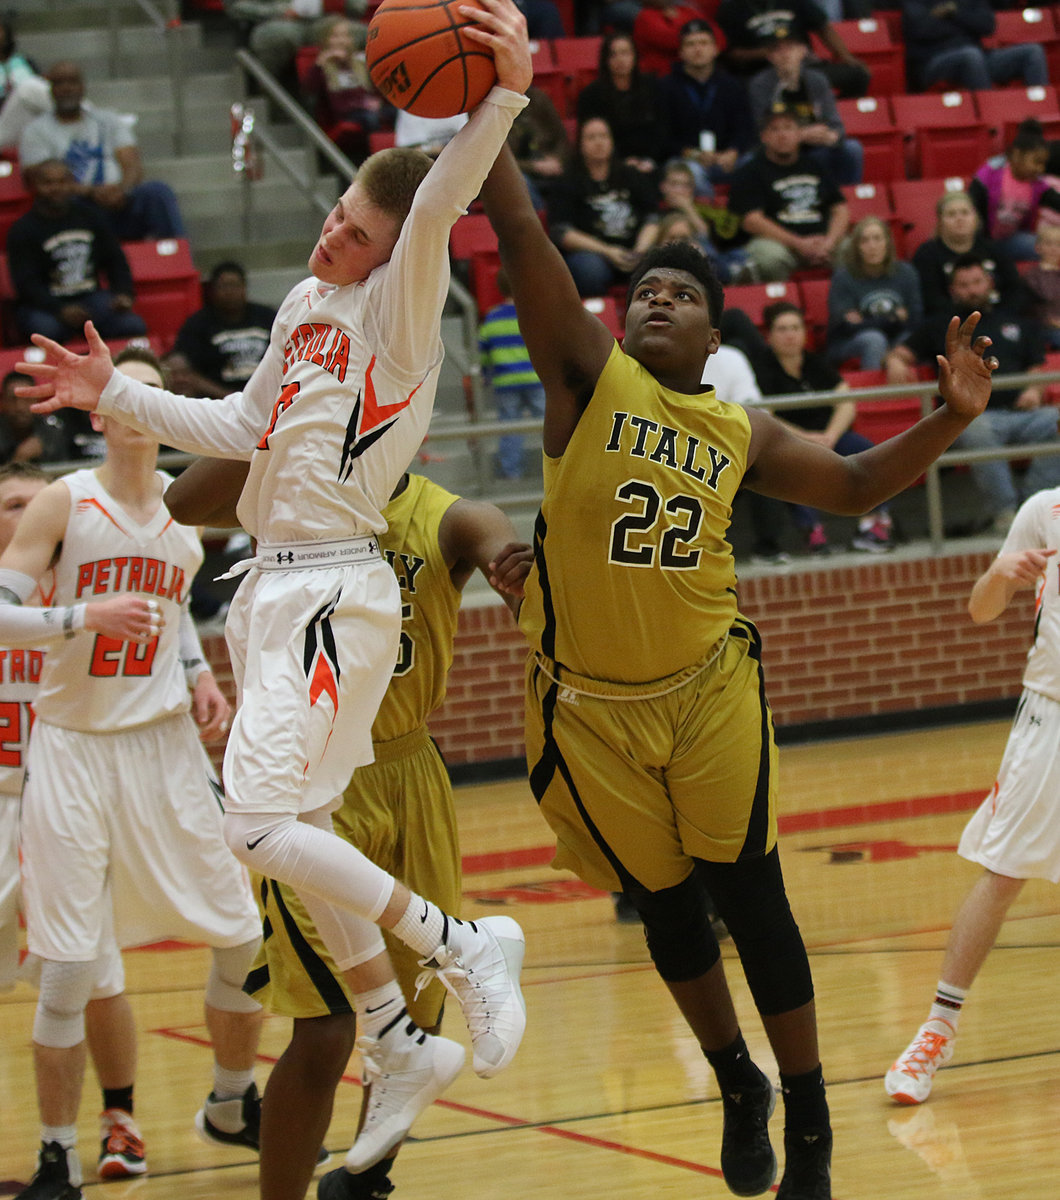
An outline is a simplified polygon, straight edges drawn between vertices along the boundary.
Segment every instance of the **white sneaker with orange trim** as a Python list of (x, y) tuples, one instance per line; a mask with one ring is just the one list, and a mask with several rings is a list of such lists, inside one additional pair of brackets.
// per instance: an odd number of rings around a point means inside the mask
[(98, 1164), (98, 1176), (105, 1181), (144, 1175), (147, 1171), (144, 1144), (139, 1130), (129, 1113), (121, 1109), (113, 1108), (104, 1111), (100, 1116), (101, 1148)]
[(900, 1103), (912, 1105), (924, 1102), (930, 1094), (935, 1073), (952, 1059), (956, 1029), (947, 1021), (938, 1017), (923, 1023), (907, 1049), (898, 1057), (885, 1077), (885, 1089), (888, 1095)]

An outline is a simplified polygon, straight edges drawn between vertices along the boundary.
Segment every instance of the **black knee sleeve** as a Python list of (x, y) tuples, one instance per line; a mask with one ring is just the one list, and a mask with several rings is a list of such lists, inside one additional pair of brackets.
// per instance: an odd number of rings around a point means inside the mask
[(718, 943), (711, 927), (709, 903), (701, 880), (694, 870), (683, 882), (673, 887), (653, 893), (635, 884), (626, 890), (643, 923), (649, 952), (660, 977), (667, 982), (685, 982), (699, 977), (711, 968), (720, 956)]
[(697, 860), (697, 873), (713, 901), (718, 914), (724, 921), (740, 956), (742, 967), (758, 1011), (765, 1016), (777, 1015), (800, 1007), (813, 999), (814, 992), (807, 954), (785, 892), (778, 851), (775, 847), (769, 855), (725, 864)]

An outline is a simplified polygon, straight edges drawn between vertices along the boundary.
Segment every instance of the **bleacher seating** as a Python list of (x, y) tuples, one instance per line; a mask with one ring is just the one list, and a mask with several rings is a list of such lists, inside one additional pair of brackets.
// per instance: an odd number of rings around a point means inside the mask
[[(904, 46), (892, 39), (889, 25), (878, 13), (870, 17), (835, 21), (832, 25), (851, 53), (864, 62), (871, 72), (871, 91), (874, 96), (884, 96), (904, 92), (906, 85), (905, 58)], [(811, 42), (814, 52), (823, 58), (831, 58), (831, 50), (815, 35), (811, 35)]]
[(586, 309), (601, 320), (616, 339), (621, 340), (624, 336), (624, 323), (617, 299), (611, 295), (603, 297), (585, 298), (582, 303)]
[(979, 117), (971, 92), (949, 91), (945, 92), (892, 96), (891, 101), (896, 123), (911, 139), (908, 163), (910, 178), (961, 174), (970, 176), (991, 155), (991, 135), (986, 123)]
[(886, 183), (905, 176), (904, 153), (904, 133), (896, 124), (889, 99), (885, 96), (866, 96), (856, 99), (840, 99), (837, 103), (838, 112), (848, 136), (859, 140), (864, 150), (864, 166), (863, 179), (867, 182)]
[(890, 230), (899, 256), (903, 256), (905, 231), (903, 219), (895, 212), (889, 184), (865, 182), (860, 184), (843, 186), (841, 190), (847, 203), (851, 224), (869, 216), (877, 217), (886, 222)]
[(553, 39), (552, 47), (556, 66), (563, 74), (567, 83), (567, 110), (569, 114), (574, 114), (577, 95), (587, 83), (596, 78), (598, 71), (600, 48), (602, 40), (601, 36), (591, 36)]
[(890, 186), (895, 212), (902, 220), (904, 231), (904, 242), (903, 257), (911, 258), (917, 247), (925, 240), (935, 235), (937, 221), (936, 210), (937, 202), (945, 192), (964, 189), (967, 181), (958, 175), (946, 178), (934, 178), (897, 181)]
[(1060, 103), (1055, 86), (1033, 86), (980, 91), (973, 95), (980, 119), (987, 125), (991, 135), (993, 153), (1001, 154), (1009, 145), (1020, 122), (1032, 116), (1041, 121), (1046, 138), (1060, 138)]
[(764, 309), (771, 304), (782, 301), (788, 301), (796, 304), (800, 303), (799, 285), (792, 281), (735, 285), (728, 287), (725, 294), (727, 307), (742, 310), (760, 329), (764, 323)]
[(8, 231), (13, 223), (31, 207), (32, 199), (26, 187), (17, 164), (4, 160), (0, 160), (0, 249), (5, 249)]
[(828, 297), (831, 285), (831, 279), (820, 279), (802, 281), (798, 287), (800, 305), (802, 309), (809, 334), (811, 349), (823, 350), (828, 321)]
[(189, 242), (185, 239), (164, 239), (156, 241), (123, 243), (123, 248), (131, 270), (136, 290), (134, 308), (145, 320), (150, 334), (159, 339), (166, 351), (171, 346), (182, 323), (190, 314), (202, 307), (202, 294), (199, 273), (193, 264)]

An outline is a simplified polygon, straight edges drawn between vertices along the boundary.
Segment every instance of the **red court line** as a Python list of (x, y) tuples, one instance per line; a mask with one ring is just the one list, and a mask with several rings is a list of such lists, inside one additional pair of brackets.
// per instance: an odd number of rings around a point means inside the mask
[[(778, 818), (778, 830), (783, 834), (840, 828), (963, 811), (977, 807), (987, 793), (983, 790), (880, 802), (872, 805), (861, 804), (792, 814), (781, 814)], [(550, 865), (556, 849), (549, 845), (514, 850), (505, 850), (464, 856), (462, 862), (465, 876), (523, 867)]]

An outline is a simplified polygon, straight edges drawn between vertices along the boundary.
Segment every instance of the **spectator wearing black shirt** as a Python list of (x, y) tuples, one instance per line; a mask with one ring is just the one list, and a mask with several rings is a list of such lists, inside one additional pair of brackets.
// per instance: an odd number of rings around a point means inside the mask
[(1021, 313), (1026, 303), (1026, 292), (1014, 261), (981, 231), (981, 219), (970, 196), (964, 191), (945, 192), (936, 205), (937, 222), (935, 236), (924, 241), (914, 252), (911, 262), (920, 277), (925, 316), (939, 314), (949, 318), (952, 314), (950, 283), (954, 263), (969, 253), (981, 262), (993, 281), (990, 299), (992, 306)]
[(641, 251), (653, 243), (655, 230), (649, 220), (656, 208), (658, 196), (642, 173), (617, 161), (609, 126), (600, 118), (591, 118), (580, 126), (576, 152), (570, 166), (556, 182), (547, 208), (551, 237), (562, 252), (581, 296), (603, 296), (612, 285), (624, 282)]
[(103, 339), (129, 338), (147, 333), (143, 319), (132, 310), (134, 289), (129, 264), (107, 219), (95, 206), (76, 198), (76, 180), (64, 161), (49, 160), (35, 166), (26, 179), (35, 200), (31, 209), (13, 224), (8, 234), (7, 251), (16, 300), (15, 315), (17, 326), (27, 339), (36, 332), (62, 343), (81, 336), (86, 320), (92, 320)]
[(682, 26), (678, 61), (660, 82), (662, 126), (669, 136), (669, 157), (682, 156), (695, 172), (697, 194), (710, 194), (712, 183), (727, 182), (740, 157), (750, 151), (755, 143), (755, 127), (746, 90), (741, 82), (717, 64), (719, 48), (714, 32), (707, 21), (693, 20)]
[(766, 50), (779, 28), (787, 27), (793, 36), (809, 43), (811, 33), (816, 34), (835, 57), (831, 60), (814, 59), (812, 65), (824, 72), (839, 95), (845, 97), (863, 96), (869, 87), (870, 73), (867, 67), (851, 53), (821, 7), (813, 0), (723, 0), (716, 13), (716, 19), (727, 40), (726, 63), (737, 74), (749, 76), (769, 65)]
[(801, 149), (799, 116), (784, 107), (767, 113), (761, 132), (762, 146), (734, 171), (729, 197), (729, 209), (742, 218), (743, 229), (752, 237), (745, 248), (756, 278), (764, 281), (786, 280), (798, 268), (827, 266), (849, 224), (849, 211), (843, 196), (830, 174), (811, 161)]
[(627, 164), (649, 173), (655, 171), (664, 152), (660, 146), (660, 103), (656, 78), (640, 71), (638, 53), (633, 38), (628, 32), (615, 31), (604, 35), (601, 43), (598, 76), (582, 89), (577, 99), (577, 118), (581, 123), (594, 116), (606, 120), (611, 128), (617, 157)]
[(207, 286), (207, 304), (187, 318), (179, 331), (172, 351), (166, 360), (173, 389), (185, 395), (220, 398), (242, 389), (268, 348), (271, 327), (276, 315), (274, 308), (248, 300), (245, 270), (238, 262), (224, 261), (213, 268)]
[[(990, 353), (998, 362), (997, 374), (1035, 373), (1043, 368), (1045, 353), (1044, 331), (1035, 321), (993, 305), (991, 295), (995, 283), (981, 260), (971, 253), (954, 261), (950, 281), (951, 309), (963, 318), (977, 310), (983, 314), (975, 335), (991, 338)], [(1032, 385), (1018, 389), (992, 389), (987, 409), (962, 432), (952, 445), (965, 449), (993, 449), (1007, 445), (1042, 444), (1058, 441), (1058, 409), (1045, 403), (1043, 386)], [(1060, 456), (1034, 456), (1022, 480), (1017, 479), (1008, 460), (996, 460), (970, 463), (971, 474), (981, 493), (996, 532), (1005, 533), (1021, 501), (1041, 489), (1060, 486)], [(937, 313), (925, 319), (903, 345), (892, 350), (885, 361), (889, 383), (904, 384), (914, 380), (916, 363), (934, 364), (944, 347), (948, 318)]]

